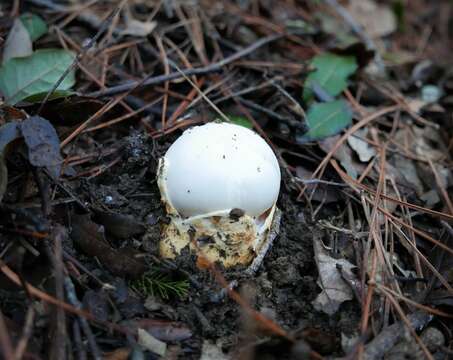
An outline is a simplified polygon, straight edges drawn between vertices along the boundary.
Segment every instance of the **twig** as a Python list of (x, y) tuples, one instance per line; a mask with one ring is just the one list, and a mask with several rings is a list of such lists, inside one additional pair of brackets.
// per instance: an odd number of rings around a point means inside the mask
[(306, 115), (304, 110), (298, 101), (287, 91), (276, 81), (271, 81), (271, 85), (272, 85), (290, 101), (294, 106), (298, 115), (302, 116), (305, 120), (306, 116)]
[(114, 287), (113, 285), (106, 283), (101, 280), (94, 274), (76, 259), (65, 251), (63, 249), (63, 258), (68, 262), (69, 262), (84, 272), (95, 281), (104, 289), (113, 289)]
[(74, 320), (73, 325), (73, 337), (75, 344), (75, 351), (78, 356), (77, 359), (82, 360), (86, 360), (87, 358), (85, 348), (82, 342), (80, 327), (78, 320)]
[(32, 333), (34, 325), (35, 311), (32, 304), (29, 305), (25, 318), (25, 322), (23, 328), (22, 335), (16, 347), (14, 357), (15, 360), (21, 360), (26, 350), (28, 342)]
[[(65, 229), (61, 226), (57, 226), (51, 234), (53, 245), (53, 252), (50, 246), (48, 248), (49, 255), (53, 263), (55, 284), (55, 294), (58, 300), (64, 301), (63, 275), (64, 271), (62, 259), (62, 244), (63, 240), (67, 235)], [(53, 338), (54, 340), (52, 345), (51, 356), (52, 359), (65, 359), (66, 339), (66, 319), (64, 310), (59, 307), (55, 307), (55, 327), (53, 330)]]
[(131, 81), (115, 86), (94, 92), (86, 94), (86, 96), (93, 97), (100, 97), (113, 95), (133, 89), (142, 86), (146, 86), (160, 84), (168, 81), (182, 78), (194, 75), (201, 75), (221, 71), (223, 67), (242, 57), (246, 56), (255, 51), (259, 48), (269, 43), (282, 38), (282, 35), (272, 35), (263, 38), (243, 49), (215, 63), (202, 67), (183, 70), (169, 73), (168, 75), (160, 75), (149, 78), (144, 81)]
[(4, 359), (12, 359), (14, 358), (14, 354), (13, 347), (6, 323), (5, 323), (3, 314), (0, 308), (0, 349)]
[[(101, 353), (98, 347), (93, 334), (87, 320), (83, 317), (79, 316), (78, 319), (80, 325), (87, 338), (91, 351), (93, 358), (98, 360), (102, 359)], [(75, 290), (74, 285), (72, 281), (69, 276), (65, 276), (64, 283), (67, 295), (68, 300), (74, 307), (78, 309), (82, 309), (82, 305), (78, 299)]]

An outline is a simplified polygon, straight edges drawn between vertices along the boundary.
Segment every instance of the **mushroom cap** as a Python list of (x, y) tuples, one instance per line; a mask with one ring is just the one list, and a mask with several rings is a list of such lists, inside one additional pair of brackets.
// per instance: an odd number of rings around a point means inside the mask
[(166, 186), (168, 200), (183, 218), (236, 208), (244, 210), (246, 214), (257, 217), (273, 206), (278, 198), (281, 176), (278, 161), (270, 146), (255, 132), (242, 126), (226, 123), (210, 123), (194, 127), (185, 131), (170, 147), (164, 157), (165, 167), (165, 172), (161, 175)]

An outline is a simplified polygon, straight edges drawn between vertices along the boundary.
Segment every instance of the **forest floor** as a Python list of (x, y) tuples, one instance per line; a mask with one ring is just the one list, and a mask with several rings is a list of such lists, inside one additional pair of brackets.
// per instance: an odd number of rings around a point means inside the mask
[[(305, 1), (289, 0), (186, 1), (172, 0), (20, 0), (0, 3), (0, 242), (0, 350), (4, 359), (280, 359), (447, 359), (453, 357), (453, 161), (453, 61), (453, 6), (450, 1), (394, 0)], [(277, 205), (282, 213), (279, 233), (259, 269), (252, 275), (243, 267), (223, 268), (220, 263), (200, 265), (196, 253), (186, 251), (174, 260), (162, 259), (159, 252), (160, 231), (167, 219), (156, 180), (157, 162), (183, 130), (221, 118), (254, 129), (272, 146), (279, 160), (283, 180)]]

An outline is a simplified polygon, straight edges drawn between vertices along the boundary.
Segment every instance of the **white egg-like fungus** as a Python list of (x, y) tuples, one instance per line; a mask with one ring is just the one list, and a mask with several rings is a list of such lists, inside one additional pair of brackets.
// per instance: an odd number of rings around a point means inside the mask
[(198, 126), (188, 130), (171, 145), (164, 158), (167, 167), (166, 180), (168, 199), (181, 216), (188, 217), (228, 209), (239, 208), (252, 216), (258, 216), (273, 206), (278, 196), (280, 184), (280, 171), (277, 159), (269, 145), (256, 133), (242, 126), (226, 123), (209, 123), (203, 126)]
[(192, 250), (201, 251), (209, 260), (222, 262), (226, 267), (238, 264), (248, 264), (270, 237), (272, 224), (276, 213), (276, 203), (279, 193), (281, 176), (278, 161), (270, 146), (255, 132), (242, 126), (226, 123), (209, 123), (186, 130), (170, 147), (164, 157), (160, 159), (158, 171), (158, 183), (170, 222), (163, 225), (160, 247), (161, 256), (175, 258), (186, 245)]

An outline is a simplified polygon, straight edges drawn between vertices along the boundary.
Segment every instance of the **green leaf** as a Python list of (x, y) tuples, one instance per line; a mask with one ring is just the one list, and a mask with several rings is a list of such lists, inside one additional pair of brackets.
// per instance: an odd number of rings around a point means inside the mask
[(21, 21), (27, 30), (29, 34), (32, 41), (35, 41), (47, 33), (48, 29), (46, 24), (42, 18), (37, 15), (29, 13), (24, 14), (19, 17)]
[(228, 118), (230, 119), (231, 123), (245, 127), (249, 129), (253, 129), (253, 125), (251, 122), (251, 121), (244, 117), (239, 116), (229, 115)]
[(307, 113), (307, 123), (309, 130), (302, 136), (302, 142), (317, 140), (336, 134), (346, 127), (351, 124), (352, 118), (351, 110), (345, 100), (337, 100), (325, 103), (314, 103), (309, 109)]
[[(72, 63), (74, 59), (74, 54), (68, 51), (59, 49), (47, 49), (35, 51), (31, 56), (21, 58), (14, 58), (5, 63), (0, 69), (0, 90), (5, 97), (5, 102), (13, 105), (31, 96), (50, 91), (54, 85)], [(69, 90), (75, 83), (75, 72), (71, 71), (65, 78), (59, 86), (57, 90)]]
[(357, 70), (357, 63), (355, 57), (351, 56), (342, 56), (328, 53), (320, 55), (314, 57), (309, 65), (317, 69), (309, 74), (305, 82), (303, 96), (303, 100), (307, 102), (313, 99), (313, 93), (312, 86), (315, 84), (319, 86), (330, 95), (334, 97), (341, 93), (347, 86), (347, 78)]

